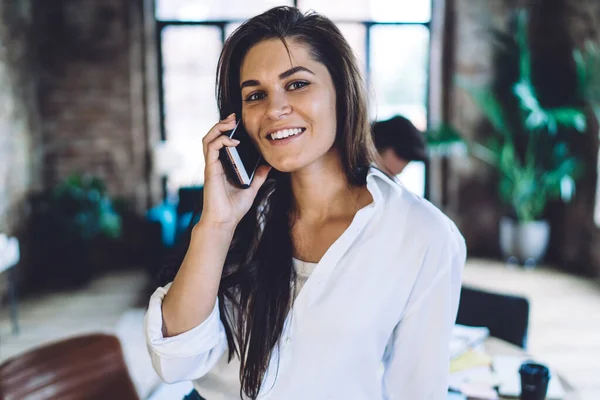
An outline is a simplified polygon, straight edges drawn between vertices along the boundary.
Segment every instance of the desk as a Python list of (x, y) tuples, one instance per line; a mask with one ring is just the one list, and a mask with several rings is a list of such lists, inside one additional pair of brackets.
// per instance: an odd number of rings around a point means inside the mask
[[(527, 354), (523, 349), (497, 338), (492, 337), (488, 337), (484, 344), (486, 350), (491, 356), (500, 355), (505, 355), (526, 356)], [(565, 391), (564, 400), (579, 400), (579, 396), (577, 395), (576, 391), (562, 376), (558, 375), (558, 377)], [(502, 399), (508, 399), (510, 398), (500, 397)]]

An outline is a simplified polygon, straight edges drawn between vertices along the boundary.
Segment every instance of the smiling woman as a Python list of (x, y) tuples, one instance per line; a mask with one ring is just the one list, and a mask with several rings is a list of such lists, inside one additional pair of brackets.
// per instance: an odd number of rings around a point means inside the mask
[[(368, 119), (364, 85), (354, 54), (338, 28), (330, 20), (315, 12), (304, 14), (292, 7), (276, 7), (243, 23), (227, 40), (219, 60), (217, 76), (217, 105), (222, 119), (203, 138), (205, 169), (204, 209), (199, 222), (193, 227), (184, 259), (166, 274), (165, 287), (159, 287), (151, 297), (146, 320), (146, 336), (154, 368), (166, 382), (193, 380), (198, 394), (209, 399), (345, 399), (370, 400), (394, 398), (446, 399), (450, 334), (456, 316), (461, 274), (466, 252), (464, 240), (454, 224), (430, 203), (412, 194), (379, 170)], [(266, 163), (258, 168), (249, 189), (242, 189), (229, 182), (219, 159), (219, 150), (240, 145), (225, 134), (240, 120)]]

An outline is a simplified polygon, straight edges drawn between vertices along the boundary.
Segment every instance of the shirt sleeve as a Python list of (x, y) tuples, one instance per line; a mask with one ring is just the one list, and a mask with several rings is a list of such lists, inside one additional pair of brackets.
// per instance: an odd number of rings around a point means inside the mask
[(218, 361), (227, 349), (227, 341), (223, 325), (220, 319), (218, 298), (211, 314), (204, 322), (188, 331), (172, 337), (164, 337), (162, 331), (163, 320), (162, 313), (162, 302), (171, 285), (170, 283), (164, 287), (159, 287), (151, 296), (144, 323), (147, 347), (155, 370), (162, 380), (169, 383), (198, 379), (207, 373)]
[(408, 399), (433, 400), (442, 400), (447, 398), (449, 367), (449, 344), (452, 330), (456, 317), (460, 293), (462, 273), (466, 257), (466, 249), (463, 237), (453, 225), (452, 233), (446, 240), (447, 244), (433, 244), (425, 255), (421, 272), (413, 290), (415, 296), (409, 300), (406, 310), (394, 330), (389, 342), (383, 359), (384, 367), (383, 389), (387, 400)]

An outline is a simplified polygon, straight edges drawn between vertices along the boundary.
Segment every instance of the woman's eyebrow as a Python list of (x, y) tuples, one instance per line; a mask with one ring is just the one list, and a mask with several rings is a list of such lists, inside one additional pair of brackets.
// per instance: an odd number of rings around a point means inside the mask
[[(313, 75), (316, 75), (312, 71), (305, 67), (301, 66), (296, 66), (280, 74), (279, 77), (280, 80), (285, 79), (298, 72), (303, 71), (307, 72)], [(246, 80), (241, 84), (240, 89), (240, 90), (246, 87), (259, 86), (260, 82), (257, 80)]]
[(280, 80), (285, 79), (294, 74), (298, 72), (303, 71), (307, 72), (313, 75), (316, 75), (312, 71), (305, 67), (301, 66), (296, 66), (280, 74), (279, 77)]

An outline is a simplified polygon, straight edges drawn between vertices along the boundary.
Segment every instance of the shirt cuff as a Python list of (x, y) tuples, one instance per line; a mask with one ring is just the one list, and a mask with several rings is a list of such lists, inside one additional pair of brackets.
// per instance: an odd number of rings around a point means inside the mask
[(162, 311), (162, 302), (171, 285), (171, 282), (164, 287), (159, 287), (151, 296), (148, 309), (145, 318), (145, 329), (147, 342), (151, 350), (161, 357), (168, 358), (183, 358), (195, 356), (208, 352), (217, 346), (221, 338), (225, 336), (224, 328), (220, 320), (219, 303), (218, 298), (215, 303), (215, 306), (207, 319), (197, 326), (187, 331), (177, 335), (164, 338), (162, 331), (163, 320)]

